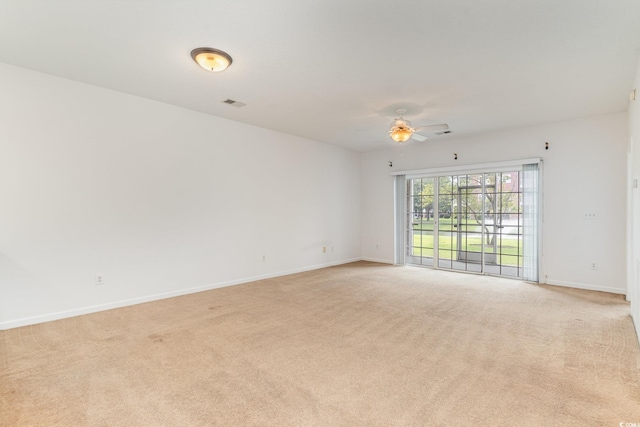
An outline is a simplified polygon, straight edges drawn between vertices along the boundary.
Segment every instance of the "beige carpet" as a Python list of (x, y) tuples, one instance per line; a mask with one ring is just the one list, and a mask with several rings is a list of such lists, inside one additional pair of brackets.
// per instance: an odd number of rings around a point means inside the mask
[(6, 331), (0, 331), (0, 426), (210, 426), (309, 426), (619, 426), (620, 422), (640, 423), (640, 351), (629, 314), (629, 306), (620, 295), (535, 285), (510, 280), (361, 262)]

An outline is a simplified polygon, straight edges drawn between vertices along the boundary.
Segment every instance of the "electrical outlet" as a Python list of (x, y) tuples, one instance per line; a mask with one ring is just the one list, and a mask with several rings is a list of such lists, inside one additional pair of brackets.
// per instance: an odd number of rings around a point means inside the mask
[(597, 214), (594, 212), (586, 212), (583, 218), (586, 220), (596, 220), (597, 218)]
[(266, 262), (266, 255), (263, 255), (262, 258), (262, 262)]
[(322, 251), (324, 253), (328, 252), (327, 251), (327, 250), (326, 246), (323, 246)]
[(590, 265), (590, 269), (593, 270), (597, 270), (598, 268), (597, 263), (593, 262), (591, 262)]
[(95, 278), (95, 284), (96, 286), (100, 286), (105, 284), (104, 276), (102, 275), (96, 275)]

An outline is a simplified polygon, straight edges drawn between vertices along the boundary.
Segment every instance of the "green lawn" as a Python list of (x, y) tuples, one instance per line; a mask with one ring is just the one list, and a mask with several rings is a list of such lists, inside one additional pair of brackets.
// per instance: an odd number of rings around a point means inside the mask
[[(412, 222), (412, 226), (414, 230), (423, 230), (434, 231), (434, 220), (418, 219), (414, 219)], [(457, 220), (454, 218), (439, 218), (439, 231), (457, 231)], [(471, 232), (481, 232), (482, 227), (474, 220), (462, 219), (460, 225), (464, 231)]]
[[(510, 239), (503, 239), (501, 242), (498, 237), (496, 249), (497, 259), (497, 264), (508, 266), (522, 266), (522, 240)], [(426, 221), (419, 226), (414, 228), (413, 243), (413, 256), (434, 257), (434, 250), (433, 221), (430, 222), (432, 228), (428, 228), (429, 223)], [(438, 243), (440, 259), (457, 259), (457, 233), (455, 233), (456, 228), (452, 227), (449, 219), (447, 223), (440, 219), (440, 234)], [(461, 250), (473, 252), (481, 252), (482, 244), (480, 236), (467, 236), (463, 234), (461, 237)], [(485, 253), (494, 253), (493, 247), (485, 244)], [(475, 231), (480, 232), (480, 227), (477, 227)], [(471, 225), (466, 231), (471, 231)]]

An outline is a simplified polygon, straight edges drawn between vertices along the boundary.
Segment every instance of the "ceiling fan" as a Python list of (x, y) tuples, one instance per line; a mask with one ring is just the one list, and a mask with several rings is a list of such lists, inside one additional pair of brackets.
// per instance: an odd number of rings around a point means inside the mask
[(421, 142), (429, 139), (425, 136), (417, 133), (418, 130), (426, 130), (434, 132), (439, 131), (447, 131), (450, 127), (446, 124), (439, 124), (424, 126), (413, 128), (410, 122), (402, 117), (406, 113), (406, 109), (397, 109), (396, 112), (400, 118), (396, 118), (391, 124), (391, 127), (389, 131), (390, 137), (395, 141), (399, 143), (405, 142), (410, 138)]

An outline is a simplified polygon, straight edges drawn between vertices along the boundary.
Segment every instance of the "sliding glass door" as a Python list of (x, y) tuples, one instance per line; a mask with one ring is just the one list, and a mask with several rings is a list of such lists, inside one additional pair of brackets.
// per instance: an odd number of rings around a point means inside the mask
[(468, 174), (457, 174), (415, 177), (406, 179), (405, 263), (409, 264), (435, 267), (439, 268), (522, 278), (537, 281), (537, 167), (528, 174), (524, 168), (518, 169)]

